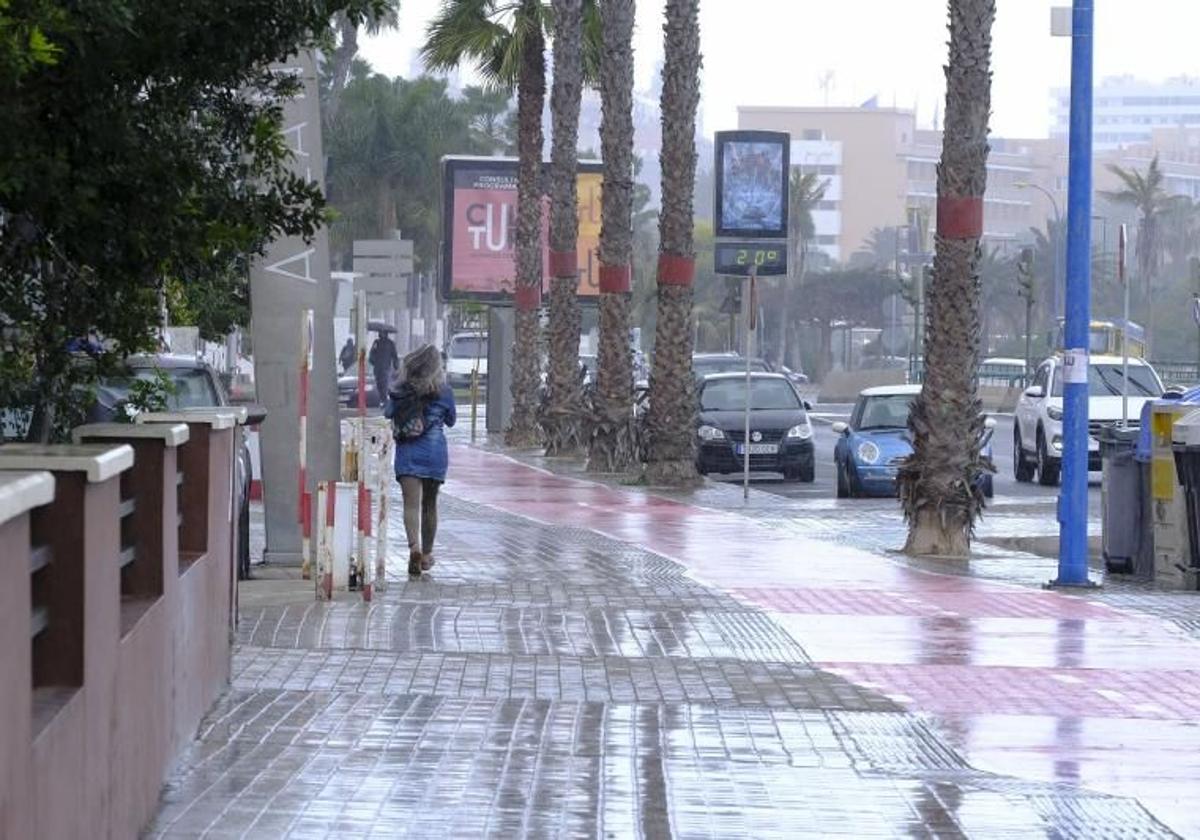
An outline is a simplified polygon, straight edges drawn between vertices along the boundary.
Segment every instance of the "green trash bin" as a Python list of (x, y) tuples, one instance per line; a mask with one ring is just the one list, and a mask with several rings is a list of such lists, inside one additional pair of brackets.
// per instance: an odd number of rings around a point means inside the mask
[(1098, 437), (1102, 461), (1102, 550), (1106, 568), (1111, 572), (1134, 573), (1142, 537), (1143, 485), (1141, 465), (1134, 459), (1138, 430), (1113, 425), (1103, 429)]

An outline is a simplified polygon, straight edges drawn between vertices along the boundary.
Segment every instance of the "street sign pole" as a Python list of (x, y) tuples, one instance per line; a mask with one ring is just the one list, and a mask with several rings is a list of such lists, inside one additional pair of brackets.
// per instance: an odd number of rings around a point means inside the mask
[(751, 373), (752, 335), (757, 325), (756, 320), (757, 309), (756, 292), (757, 265), (751, 264), (749, 276), (749, 292), (746, 296), (745, 307), (745, 387), (743, 453), (743, 494), (746, 502), (749, 498), (750, 453), (751, 441)]
[(1088, 388), (1090, 303), (1093, 106), (1093, 0), (1073, 0), (1069, 183), (1067, 282), (1067, 300), (1064, 351), (1064, 398), (1062, 484), (1059, 507), (1060, 539), (1057, 586), (1081, 587), (1089, 585), (1087, 524), (1088, 510)]

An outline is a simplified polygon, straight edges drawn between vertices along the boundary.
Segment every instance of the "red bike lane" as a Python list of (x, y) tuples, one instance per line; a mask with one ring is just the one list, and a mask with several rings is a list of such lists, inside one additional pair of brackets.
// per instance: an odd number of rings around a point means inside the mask
[(1121, 611), (1062, 591), (1043, 591), (965, 576), (937, 574), (911, 568), (900, 559), (799, 536), (744, 516), (551, 473), (475, 447), (455, 446), (448, 493), (545, 523), (587, 529), (643, 547), (683, 564), (693, 576), (771, 614), (822, 668), (879, 693), (934, 721), (946, 739), (976, 769), (1032, 780), (1078, 785), (1109, 794), (1135, 797), (1178, 833), (1200, 837), (1200, 816), (1193, 804), (1194, 780), (1200, 773), (1200, 644), (1164, 620)]

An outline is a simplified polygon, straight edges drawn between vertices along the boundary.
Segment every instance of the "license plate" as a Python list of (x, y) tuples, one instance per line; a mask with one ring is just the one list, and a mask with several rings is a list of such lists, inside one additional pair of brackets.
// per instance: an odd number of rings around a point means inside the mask
[[(750, 455), (773, 455), (778, 453), (778, 444), (750, 444), (748, 448)], [(741, 455), (746, 454), (747, 446), (743, 444), (736, 445), (736, 454)]]

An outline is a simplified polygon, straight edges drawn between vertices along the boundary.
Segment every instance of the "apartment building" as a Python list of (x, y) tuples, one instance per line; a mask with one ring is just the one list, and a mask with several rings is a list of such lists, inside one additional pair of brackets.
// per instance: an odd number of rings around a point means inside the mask
[[(1105, 78), (1094, 90), (1093, 144), (1097, 150), (1113, 150), (1123, 146), (1149, 144), (1157, 128), (1200, 127), (1200, 78), (1180, 77), (1157, 83), (1145, 82), (1129, 76)], [(1051, 91), (1051, 137), (1066, 142), (1070, 123), (1070, 92), (1066, 87)]]

